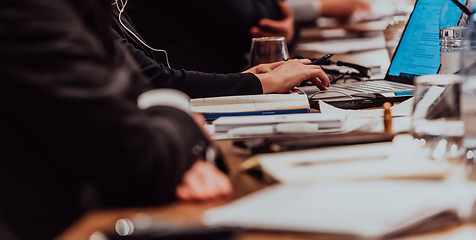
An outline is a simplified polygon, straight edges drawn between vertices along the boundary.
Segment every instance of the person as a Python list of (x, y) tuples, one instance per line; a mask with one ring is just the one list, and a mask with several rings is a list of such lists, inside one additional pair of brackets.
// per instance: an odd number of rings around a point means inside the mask
[[(215, 145), (204, 132), (191, 113), (177, 104), (165, 105), (151, 101), (139, 108), (137, 99), (155, 91), (151, 81), (143, 76), (137, 63), (123, 44), (118, 44), (110, 29), (111, 0), (5, 0), (0, 15), (0, 73), (4, 80), (0, 89), (0, 103), (3, 111), (0, 120), (0, 233), (2, 239), (52, 239), (86, 212), (95, 209), (141, 206), (166, 203), (177, 199), (192, 200), (209, 199), (229, 195), (232, 191), (230, 183), (226, 176), (210, 163), (203, 161), (208, 159), (207, 151)], [(282, 68), (289, 87), (303, 79), (320, 76), (322, 70), (296, 60), (257, 67), (252, 71), (269, 73), (272, 69)], [(178, 100), (168, 99), (172, 103), (188, 101), (174, 94)]]
[(113, 44), (109, 29), (110, 1), (88, 0), (84, 1), (54, 0), (12, 1), (8, 0), (0, 13), (0, 33), (3, 37), (0, 41), (0, 73), (7, 79), (1, 87), (1, 103), (4, 110), (0, 121), (1, 149), (0, 189), (2, 193), (0, 201), (0, 221), (10, 229), (19, 239), (51, 239), (85, 212), (94, 208), (136, 206), (165, 203), (174, 200), (176, 195), (185, 199), (208, 198), (231, 194), (230, 185), (225, 175), (209, 164), (199, 160), (204, 159), (203, 152), (192, 150), (198, 146), (207, 147), (209, 140), (189, 114), (176, 108), (167, 106), (153, 106), (144, 110), (137, 109), (136, 102), (138, 95), (152, 88), (140, 73), (134, 61), (120, 45)]
[(286, 0), (286, 2), (293, 11), (295, 16), (295, 20), (300, 23), (314, 23), (318, 17), (323, 17), (336, 18), (340, 20), (345, 20), (351, 17), (354, 12), (359, 11), (369, 11), (371, 7), (369, 2), (365, 0)]
[[(127, 3), (127, 11), (139, 33), (153, 47), (164, 49), (168, 52), (170, 59), (170, 64), (173, 68), (216, 73), (234, 73), (239, 72), (248, 67), (247, 55), (250, 50), (252, 37), (261, 36), (267, 34), (286, 37), (289, 48), (297, 42), (299, 31), (295, 26), (291, 12), (280, 0), (219, 0), (197, 1), (188, 0), (182, 1), (169, 1), (135, 0)], [(267, 26), (262, 26), (263, 30), (261, 34), (254, 32), (252, 36), (250, 29), (256, 26), (260, 26), (260, 21), (265, 19), (274, 20), (279, 22), (272, 25), (272, 29), (267, 31)], [(155, 53), (159, 62), (165, 63), (163, 53)]]
[[(160, 50), (152, 48), (136, 29), (134, 23), (125, 10), (125, 5), (121, 1), (117, 1), (112, 7), (113, 11), (112, 25), (115, 41), (124, 45), (136, 61), (144, 75), (148, 77), (155, 88), (173, 88), (181, 91), (187, 94), (192, 98), (214, 97), (221, 96), (254, 94), (271, 93), (285, 93), (304, 80), (303, 76), (299, 76), (301, 69), (313, 70), (317, 75), (311, 77), (312, 82), (321, 89), (325, 89), (329, 84), (327, 75), (321, 70), (319, 66), (308, 66), (302, 65), (309, 63), (309, 60), (297, 60), (286, 63), (281, 62), (258, 66), (247, 70), (241, 73), (231, 73), (225, 74), (207, 73), (195, 71), (177, 70), (167, 67), (163, 64), (157, 62), (154, 53)], [(265, 34), (263, 31), (256, 34)]]

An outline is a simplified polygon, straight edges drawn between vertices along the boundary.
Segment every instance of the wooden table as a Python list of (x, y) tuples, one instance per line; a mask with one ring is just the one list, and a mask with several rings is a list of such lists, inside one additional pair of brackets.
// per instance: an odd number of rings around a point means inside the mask
[[(229, 175), (232, 181), (235, 190), (234, 195), (231, 199), (222, 199), (209, 202), (178, 202), (167, 205), (145, 208), (122, 209), (106, 210), (87, 213), (73, 225), (68, 228), (58, 239), (64, 239), (87, 240), (92, 233), (96, 231), (100, 231), (105, 232), (114, 230), (114, 226), (117, 220), (123, 218), (133, 218), (137, 213), (142, 213), (153, 218), (193, 226), (198, 226), (201, 213), (208, 209), (228, 203), (232, 200), (263, 188), (273, 183), (273, 181), (259, 176), (259, 174), (253, 175), (248, 173), (240, 172), (237, 166), (251, 155), (250, 151), (239, 148), (233, 146), (230, 140), (219, 141), (220, 147), (223, 151), (230, 169)], [(432, 230), (425, 230), (425, 228), (421, 228), (416, 231), (408, 233), (399, 239), (404, 240), (449, 239), (476, 239), (476, 224), (462, 224), (452, 221), (448, 222), (442, 221), (438, 222), (427, 225)], [(330, 240), (351, 239), (355, 239), (350, 237), (332, 235), (326, 234), (304, 233), (277, 232), (265, 231), (248, 231), (242, 231), (238, 239), (243, 240), (261, 240), (322, 239)]]

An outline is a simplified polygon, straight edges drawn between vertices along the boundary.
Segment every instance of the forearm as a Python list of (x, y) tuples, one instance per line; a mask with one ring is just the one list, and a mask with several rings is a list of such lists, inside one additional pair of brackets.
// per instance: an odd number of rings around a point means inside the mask
[(170, 69), (150, 58), (141, 50), (137, 48), (115, 32), (114, 33), (117, 42), (126, 47), (128, 52), (132, 55), (134, 59), (138, 64), (141, 71), (150, 81), (155, 88), (170, 88), (179, 90), (187, 94), (192, 98), (211, 97), (233, 95), (258, 94), (263, 93), (260, 81), (257, 77), (251, 74), (223, 74), (205, 73), (193, 71), (179, 70)]

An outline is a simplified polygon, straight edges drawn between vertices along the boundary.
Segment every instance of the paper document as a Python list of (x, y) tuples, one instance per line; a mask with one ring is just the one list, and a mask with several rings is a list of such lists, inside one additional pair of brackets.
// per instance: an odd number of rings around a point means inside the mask
[(217, 97), (203, 98), (191, 99), (192, 106), (199, 106), (220, 105), (236, 104), (251, 103), (264, 103), (284, 101), (295, 100), (301, 100), (307, 96), (302, 94), (296, 93), (292, 93), (290, 94), (267, 94), (245, 95), (229, 96)]
[(202, 222), (208, 226), (225, 226), (284, 231), (296, 231), (343, 234), (359, 236), (365, 239), (373, 239), (401, 232), (410, 227), (442, 212), (453, 214), (464, 221), (471, 216), (471, 209), (476, 199), (476, 185), (472, 183), (459, 183), (455, 185), (446, 182), (432, 181), (365, 181), (363, 182), (319, 184), (300, 187), (277, 184), (235, 201), (227, 205), (206, 211), (202, 216)]
[(227, 134), (234, 135), (250, 135), (273, 134), (299, 133), (305, 134), (310, 133), (315, 133), (319, 132), (319, 126), (317, 123), (299, 122), (293, 122), (291, 123), (280, 123), (268, 125), (254, 126), (249, 126), (234, 128), (229, 130)]
[(315, 134), (334, 133), (343, 131), (343, 127), (345, 122), (346, 116), (342, 114), (332, 114), (328, 115), (317, 113), (305, 113), (303, 114), (285, 114), (253, 116), (235, 116), (229, 117), (225, 116), (219, 118), (212, 123), (214, 131), (213, 136), (214, 139), (234, 139), (252, 137), (264, 137), (279, 134)]
[(207, 120), (214, 120), (222, 116), (237, 116), (281, 114), (300, 113), (310, 113), (310, 109), (309, 102), (305, 94), (291, 93), (293, 94), (268, 94), (246, 95), (221, 97), (203, 98), (191, 100), (191, 111), (203, 114)]
[(309, 105), (304, 103), (302, 100), (288, 100), (286, 101), (267, 102), (247, 103), (226, 104), (222, 105), (194, 106), (190, 107), (193, 112), (204, 113), (217, 113), (238, 112), (262, 111), (267, 110), (285, 109), (302, 108), (309, 108)]
[(450, 166), (445, 163), (440, 163), (427, 158), (418, 146), (414, 143), (413, 139), (410, 135), (400, 136), (395, 137), (393, 142), (375, 143), (344, 146), (332, 147), (277, 153), (256, 155), (249, 159), (250, 162), (258, 161), (263, 171), (279, 182), (288, 184), (301, 185), (319, 182), (352, 181), (375, 179), (404, 178), (445, 178), (450, 172)]
[(213, 122), (216, 132), (226, 132), (232, 129), (240, 127), (251, 126), (259, 126), (272, 124), (287, 123), (305, 122), (310, 123), (319, 123), (319, 129), (328, 129), (330, 128), (337, 129), (342, 127), (345, 121), (346, 117), (344, 114), (331, 114), (311, 113), (306, 114), (286, 114), (276, 115), (254, 116), (221, 117)]
[[(353, 131), (357, 130), (369, 132), (384, 132), (383, 117), (384, 109), (374, 109), (352, 110), (347, 110), (335, 107), (322, 101), (319, 101), (319, 105), (321, 113), (326, 114), (343, 114), (347, 116), (347, 120), (344, 127), (346, 131)], [(393, 132), (395, 133), (408, 132), (411, 127), (411, 118), (413, 107), (413, 98), (411, 98), (397, 105), (391, 106), (391, 112), (393, 117)]]

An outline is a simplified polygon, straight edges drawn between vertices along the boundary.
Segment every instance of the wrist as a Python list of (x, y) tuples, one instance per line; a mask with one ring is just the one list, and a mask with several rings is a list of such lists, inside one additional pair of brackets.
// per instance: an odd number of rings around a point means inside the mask
[(274, 87), (272, 75), (271, 77), (269, 73), (262, 73), (260, 74), (254, 74), (257, 76), (261, 83), (263, 91), (263, 94), (265, 94), (273, 92), (273, 87)]

